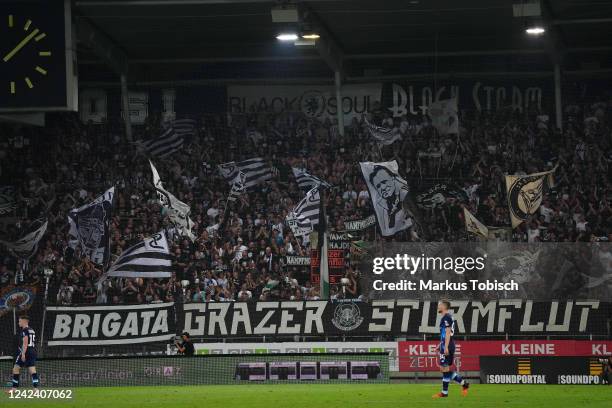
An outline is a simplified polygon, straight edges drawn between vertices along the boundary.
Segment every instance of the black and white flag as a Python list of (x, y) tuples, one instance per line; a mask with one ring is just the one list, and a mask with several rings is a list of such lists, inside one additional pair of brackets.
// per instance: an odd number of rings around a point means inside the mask
[(526, 175), (505, 175), (508, 204), (510, 213), (512, 228), (516, 228), (520, 224), (525, 221), (539, 209), (545, 190), (552, 182), (552, 174), (556, 171), (556, 166), (553, 170)]
[(211, 174), (213, 171), (213, 166), (209, 163), (205, 161), (203, 161), (202, 164), (202, 166), (204, 170), (204, 174), (207, 175)]
[(221, 175), (232, 185), (239, 172), (243, 172), (245, 176), (245, 180), (244, 184), (246, 189), (249, 189), (259, 184), (272, 179), (272, 170), (262, 158), (254, 158), (243, 161), (223, 163), (218, 166)]
[(313, 230), (312, 226), (308, 225), (305, 227), (299, 227), (298, 222), (294, 212), (289, 212), (286, 218), (286, 224), (292, 232), (294, 236), (298, 237), (303, 236), (308, 236)]
[(0, 215), (6, 214), (13, 211), (16, 207), (17, 203), (15, 199), (15, 192), (13, 187), (9, 186), (2, 186), (0, 189)]
[(181, 149), (185, 141), (185, 137), (195, 135), (196, 128), (195, 125), (195, 121), (187, 119), (173, 121), (170, 126), (157, 137), (153, 139), (139, 142), (141, 148), (152, 156), (163, 158), (170, 156)]
[(375, 125), (371, 123), (365, 118), (365, 122), (368, 128), (370, 133), (379, 144), (385, 145), (389, 145), (400, 139), (399, 129), (395, 128), (387, 128)]
[(83, 254), (93, 262), (99, 265), (103, 265), (108, 262), (110, 254), (110, 225), (115, 187), (112, 187), (103, 194), (90, 203), (70, 211), (68, 218), (70, 226), (69, 235), (69, 246), (74, 249), (79, 245)]
[(438, 183), (431, 187), (427, 190), (420, 193), (416, 196), (416, 205), (422, 209), (432, 209), (441, 207), (447, 204), (448, 200), (451, 199), (463, 202), (467, 201), (468, 197), (465, 191), (456, 185), (447, 183)]
[(238, 174), (234, 180), (232, 186), (228, 199), (231, 202), (235, 202), (240, 196), (246, 192), (246, 178), (245, 174), (241, 171), (239, 171)]
[(0, 243), (4, 245), (17, 256), (22, 259), (29, 259), (36, 251), (38, 243), (43, 236), (47, 228), (48, 222), (46, 219), (40, 219), (33, 222), (28, 226), (27, 231), (23, 236), (15, 241), (10, 241), (0, 240)]
[(309, 191), (306, 195), (287, 216), (286, 220), (294, 235), (299, 236), (307, 235), (315, 229), (319, 222), (320, 204), (320, 192), (318, 186)]
[(153, 278), (164, 278), (171, 277), (172, 271), (171, 258), (167, 240), (163, 232), (159, 232), (124, 251), (109, 269), (105, 275), (107, 277), (130, 277)]
[(297, 182), (300, 189), (306, 192), (311, 190), (312, 188), (322, 186), (327, 188), (331, 187), (331, 185), (317, 177), (310, 174), (304, 169), (292, 167), (292, 170)]
[(192, 119), (177, 119), (171, 122), (171, 126), (175, 131), (176, 133), (185, 135), (186, 136), (194, 136), (196, 132), (196, 121)]
[(466, 231), (480, 236), (488, 240), (489, 234), (489, 229), (472, 214), (468, 209), (464, 207), (463, 209), (464, 215), (464, 219)]
[(407, 229), (413, 225), (412, 217), (404, 207), (404, 203), (409, 191), (407, 183), (398, 173), (398, 165), (395, 160), (388, 162), (360, 162), (360, 166), (371, 198), (377, 221), (383, 236), (390, 236), (400, 231)]
[(158, 197), (160, 203), (166, 211), (171, 222), (178, 230), (181, 236), (185, 236), (194, 241), (195, 237), (191, 230), (195, 223), (190, 218), (190, 209), (189, 205), (181, 201), (164, 188), (158, 172), (151, 161), (150, 164), (153, 176), (153, 183), (157, 193)]
[(431, 103), (429, 107), (428, 114), (431, 118), (432, 124), (438, 131), (441, 135), (452, 134), (458, 134), (459, 128), (457, 98), (455, 97), (449, 99), (441, 100)]

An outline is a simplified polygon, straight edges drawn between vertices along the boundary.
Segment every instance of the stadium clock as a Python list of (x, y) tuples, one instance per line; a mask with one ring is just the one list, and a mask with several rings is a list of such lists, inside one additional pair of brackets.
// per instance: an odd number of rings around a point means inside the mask
[(66, 15), (64, 1), (50, 0), (43, 2), (26, 1), (11, 2), (0, 12), (0, 111), (11, 111), (64, 110), (68, 108), (71, 94), (69, 85), (73, 78), (72, 67), (66, 64), (67, 57), (66, 50), (67, 37), (71, 38), (70, 29), (66, 30)]
[[(16, 45), (8, 50), (2, 58), (3, 63), (10, 65), (14, 64), (18, 65), (19, 70), (12, 70), (16, 72), (16, 77), (8, 78), (8, 89), (5, 90), (14, 96), (19, 92), (28, 92), (35, 87), (38, 82), (45, 81), (48, 73), (46, 66), (52, 54), (45, 39), (48, 35), (40, 28), (36, 28), (36, 23), (27, 17), (15, 16), (10, 13), (7, 17), (7, 25), (9, 33), (5, 38), (15, 38)], [(21, 64), (18, 63), (20, 53), (26, 53), (31, 54), (26, 58), (24, 58)]]

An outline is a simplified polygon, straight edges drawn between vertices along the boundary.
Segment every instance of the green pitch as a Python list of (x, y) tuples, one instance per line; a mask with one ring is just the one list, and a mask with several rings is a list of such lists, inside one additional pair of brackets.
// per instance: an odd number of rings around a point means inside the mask
[(451, 385), (449, 398), (432, 400), (430, 396), (439, 391), (440, 386), (431, 384), (361, 384), (337, 385), (306, 384), (302, 385), (255, 385), (144, 387), (75, 388), (72, 400), (25, 400), (12, 401), (5, 395), (0, 395), (0, 406), (16, 406), (17, 404), (44, 407), (106, 408), (189, 407), (224, 408), (349, 408), (372, 407), (378, 408), (419, 407), (531, 407), (609, 407), (612, 388), (607, 386), (505, 385), (472, 385), (468, 397), (461, 397), (459, 386)]

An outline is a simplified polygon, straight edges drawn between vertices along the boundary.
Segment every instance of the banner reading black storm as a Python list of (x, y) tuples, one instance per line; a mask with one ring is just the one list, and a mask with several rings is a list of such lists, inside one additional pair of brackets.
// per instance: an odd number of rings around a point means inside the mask
[(426, 114), (433, 102), (453, 98), (457, 100), (459, 109), (475, 111), (496, 111), (505, 110), (523, 112), (532, 109), (542, 110), (551, 105), (552, 81), (535, 79), (519, 79), (497, 80), (484, 78), (479, 80), (460, 79), (440, 81), (436, 84), (428, 81), (400, 81), (383, 84), (381, 105), (395, 117), (410, 115)]

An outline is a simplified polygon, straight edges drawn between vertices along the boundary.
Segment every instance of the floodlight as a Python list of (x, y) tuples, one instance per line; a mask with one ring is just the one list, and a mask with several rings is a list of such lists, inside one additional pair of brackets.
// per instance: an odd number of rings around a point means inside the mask
[(298, 39), (298, 35), (294, 33), (282, 33), (276, 36), (276, 38), (280, 41), (294, 41)]

